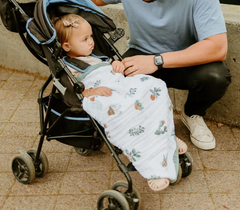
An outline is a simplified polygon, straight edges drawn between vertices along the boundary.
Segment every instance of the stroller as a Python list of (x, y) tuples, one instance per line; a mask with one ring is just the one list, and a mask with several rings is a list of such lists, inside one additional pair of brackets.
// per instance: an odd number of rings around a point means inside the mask
[[(81, 15), (84, 18), (91, 24), (93, 31), (93, 37), (96, 49), (113, 60), (122, 59), (114, 44), (117, 40), (124, 36), (124, 30), (116, 27), (115, 23), (109, 18), (94, 4), (89, 0), (38, 0), (37, 2), (23, 3), (19, 3), (14, 0), (1, 0), (1, 16), (3, 23), (7, 29), (13, 32), (18, 32), (25, 45), (34, 56), (41, 62), (48, 66), (50, 71), (49, 77), (39, 92), (38, 100), (40, 117), (40, 139), (37, 149), (31, 149), (27, 151), (20, 150), (21, 154), (15, 157), (12, 161), (12, 170), (15, 177), (20, 183), (27, 184), (32, 183), (36, 177), (43, 177), (48, 170), (48, 160), (42, 149), (44, 138), (48, 141), (55, 140), (68, 145), (73, 146), (77, 153), (83, 156), (87, 156), (90, 152), (100, 150), (105, 143), (116, 161), (120, 170), (124, 175), (127, 181), (116, 182), (111, 188), (100, 195), (97, 202), (97, 206), (98, 210), (109, 209), (136, 210), (140, 208), (141, 200), (140, 193), (133, 185), (129, 172), (136, 170), (130, 162), (128, 165), (123, 164), (119, 156), (123, 152), (118, 148), (113, 146), (104, 134), (104, 129), (90, 116), (83, 110), (82, 105), (84, 85), (73, 76), (62, 59), (63, 51), (56, 37), (56, 33), (50, 21), (54, 18), (70, 13)], [(179, 171), (177, 183), (182, 177), (186, 177), (191, 173), (193, 161), (189, 152), (179, 156)], [(48, 96), (44, 96), (45, 90), (50, 86), (52, 91)], [(74, 66), (82, 65), (81, 63), (77, 63), (72, 60)]]

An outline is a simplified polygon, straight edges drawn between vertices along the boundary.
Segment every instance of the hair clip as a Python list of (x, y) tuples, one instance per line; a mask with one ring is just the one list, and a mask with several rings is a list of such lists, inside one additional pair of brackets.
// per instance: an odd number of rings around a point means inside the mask
[(63, 20), (63, 25), (67, 27), (71, 26), (76, 28), (80, 25), (79, 24), (75, 22), (79, 21), (79, 19), (77, 19), (71, 22), (71, 23), (66, 20)]

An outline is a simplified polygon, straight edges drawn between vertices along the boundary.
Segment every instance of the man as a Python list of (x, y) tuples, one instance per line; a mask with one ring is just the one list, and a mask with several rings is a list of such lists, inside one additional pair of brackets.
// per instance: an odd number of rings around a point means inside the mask
[(130, 34), (130, 38), (128, 42), (129, 48), (123, 55), (126, 68), (125, 73), (126, 76), (133, 76), (137, 74), (150, 74), (165, 81), (168, 87), (170, 87), (189, 91), (188, 97), (181, 116), (182, 121), (190, 131), (190, 138), (193, 144), (197, 147), (204, 150), (214, 149), (216, 145), (215, 139), (212, 133), (204, 122), (203, 117), (210, 106), (224, 95), (231, 81), (231, 76), (224, 62), (227, 54), (227, 41), (226, 28), (220, 5), (219, 0), (193, 0), (189, 1), (183, 0), (92, 0), (96, 5), (101, 6), (108, 4), (122, 3), (125, 11), (129, 26)]

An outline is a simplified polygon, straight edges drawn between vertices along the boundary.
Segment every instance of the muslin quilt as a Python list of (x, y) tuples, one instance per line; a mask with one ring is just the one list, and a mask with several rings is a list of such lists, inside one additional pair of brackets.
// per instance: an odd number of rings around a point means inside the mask
[(133, 77), (126, 77), (119, 73), (114, 72), (111, 65), (107, 64), (101, 66), (82, 77), (82, 81), (86, 88), (95, 88), (101, 86), (109, 87), (112, 91), (112, 95), (108, 97), (97, 95), (83, 98), (83, 109), (95, 119), (100, 125), (104, 127), (105, 133), (109, 141), (114, 145), (123, 151), (123, 152), (129, 159), (140, 174), (146, 179), (165, 178), (176, 181), (178, 168), (178, 158), (177, 147), (174, 129), (172, 105), (165, 83), (161, 80), (148, 75), (137, 75)]

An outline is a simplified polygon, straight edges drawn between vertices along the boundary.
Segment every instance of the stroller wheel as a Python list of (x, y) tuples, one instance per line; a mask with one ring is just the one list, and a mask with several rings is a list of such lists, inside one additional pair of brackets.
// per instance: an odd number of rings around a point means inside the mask
[(21, 183), (26, 184), (30, 184), (35, 178), (35, 168), (33, 162), (29, 156), (27, 155), (22, 154), (20, 155), (15, 157), (12, 161), (12, 170), (13, 174), (17, 180)]
[[(43, 177), (46, 173), (48, 171), (49, 165), (48, 160), (44, 152), (42, 150), (40, 153), (39, 160), (35, 166), (35, 172), (36, 170), (35, 175), (37, 177)], [(26, 152), (31, 156), (31, 157), (33, 161), (34, 162), (35, 162), (37, 151), (37, 149), (31, 149)]]
[(90, 149), (86, 149), (77, 147), (74, 147), (75, 151), (79, 154), (83, 156), (87, 156), (91, 151)]
[(185, 153), (179, 156), (179, 160), (182, 170), (182, 176), (183, 178), (186, 177), (191, 174), (192, 171), (193, 159), (190, 153), (188, 152)]
[(100, 151), (102, 148), (104, 144), (104, 142), (101, 138), (100, 140), (95, 146), (94, 144), (93, 151)]
[(139, 191), (133, 186), (132, 191), (132, 195), (128, 195), (126, 192), (128, 188), (128, 183), (125, 181), (118, 181), (116, 182), (115, 182), (111, 188), (113, 190), (115, 190), (121, 193), (127, 195), (125, 196), (129, 196), (133, 199), (134, 207), (130, 208), (133, 209), (137, 210), (140, 209), (141, 205), (141, 195)]
[(98, 210), (109, 210), (107, 209), (116, 210), (130, 210), (129, 205), (124, 195), (117, 191), (113, 190), (108, 190), (104, 192), (103, 192), (98, 199), (97, 206), (98, 204)]
[(182, 177), (182, 169), (180, 164), (179, 162), (178, 174), (177, 179), (174, 183), (170, 183), (171, 185), (175, 185), (175, 184), (179, 183)]

